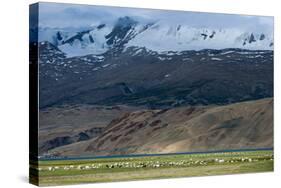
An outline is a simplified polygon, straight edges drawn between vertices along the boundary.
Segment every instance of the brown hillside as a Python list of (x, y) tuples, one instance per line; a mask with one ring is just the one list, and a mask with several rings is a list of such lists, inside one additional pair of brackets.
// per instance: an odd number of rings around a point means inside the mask
[(57, 148), (52, 151), (63, 155), (104, 155), (152, 153), (186, 152), (193, 151), (204, 151), (224, 149), (254, 148), (273, 147), (273, 98), (254, 101), (244, 102), (223, 106), (203, 107), (182, 107), (165, 110), (141, 110), (126, 114), (112, 121), (101, 135), (94, 139)]

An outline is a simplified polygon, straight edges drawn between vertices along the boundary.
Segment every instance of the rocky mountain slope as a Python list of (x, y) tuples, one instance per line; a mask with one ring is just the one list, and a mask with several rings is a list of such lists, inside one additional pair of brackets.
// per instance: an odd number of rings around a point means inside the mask
[(96, 137), (100, 135), (108, 124), (114, 119), (127, 113), (137, 110), (135, 107), (119, 106), (106, 107), (104, 106), (82, 105), (77, 105), (75, 106), (62, 106), (58, 108), (54, 107), (40, 110), (39, 115), (40, 130), (39, 131), (39, 151), (40, 155), (46, 154), (48, 150), (62, 146), (91, 139)]
[(222, 106), (181, 107), (177, 108), (158, 110), (141, 110), (128, 113), (113, 120), (106, 128), (103, 133), (96, 138), (90, 140), (68, 145), (51, 150), (51, 153), (55, 153), (59, 155), (112, 155), (129, 154), (152, 153), (191, 152), (192, 151), (204, 151), (226, 149), (273, 147), (273, 100), (270, 98), (260, 100), (238, 103)]
[(42, 49), (40, 56), (40, 108), (43, 108), (54, 105), (71, 104), (88, 104), (109, 105), (124, 104), (134, 106), (140, 106), (145, 105), (150, 108), (159, 108), (171, 106), (186, 105), (194, 105), (225, 104), (249, 100), (253, 100), (273, 96), (273, 51), (253, 51), (238, 49), (212, 50), (169, 52), (160, 54), (154, 51), (150, 51), (145, 48), (129, 48), (122, 53), (108, 53), (101, 55), (91, 55), (79, 57), (66, 58), (61, 51), (53, 52), (58, 49), (49, 43), (44, 42), (41, 46), (44, 48), (49, 47), (52, 52), (52, 57)]

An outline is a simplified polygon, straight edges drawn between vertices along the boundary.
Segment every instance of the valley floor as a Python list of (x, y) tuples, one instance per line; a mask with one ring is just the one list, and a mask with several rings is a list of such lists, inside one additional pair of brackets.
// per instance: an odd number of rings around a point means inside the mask
[(142, 179), (168, 178), (198, 176), (217, 175), (230, 174), (245, 173), (268, 172), (273, 171), (273, 150), (261, 150), (257, 151), (229, 152), (214, 153), (184, 154), (161, 156), (130, 157), (112, 158), (89, 159), (81, 160), (47, 160), (39, 161), (39, 167), (31, 166), (31, 170), (39, 173), (39, 177), (30, 177), (30, 181), (41, 186), (45, 186), (71, 184), (113, 181), (141, 180)]

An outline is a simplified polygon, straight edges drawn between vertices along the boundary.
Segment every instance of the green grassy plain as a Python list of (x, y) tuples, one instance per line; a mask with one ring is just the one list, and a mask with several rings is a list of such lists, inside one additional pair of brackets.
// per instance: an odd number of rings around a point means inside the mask
[(39, 167), (33, 170), (38, 170), (39, 176), (39, 185), (42, 186), (61, 185), (70, 184), (87, 183), (113, 181), (120, 181), (163, 178), (169, 178), (195, 176), (219, 175), (228, 174), (263, 172), (268, 172), (273, 171), (273, 151), (245, 151), (243, 152), (236, 152), (214, 153), (167, 155), (163, 156), (130, 157), (120, 158), (106, 158), (77, 160), (49, 160), (39, 161)]

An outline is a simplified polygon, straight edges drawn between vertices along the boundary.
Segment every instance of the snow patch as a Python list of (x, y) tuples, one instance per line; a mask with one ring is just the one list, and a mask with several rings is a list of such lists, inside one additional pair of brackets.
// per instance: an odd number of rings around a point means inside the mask
[(210, 59), (216, 61), (221, 61), (222, 59), (221, 58), (217, 58), (214, 57)]
[(102, 65), (103, 68), (105, 68), (109, 66), (111, 64), (109, 64)]

